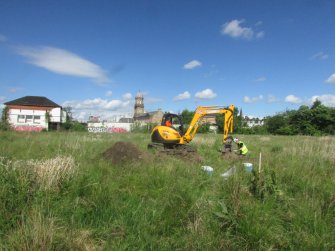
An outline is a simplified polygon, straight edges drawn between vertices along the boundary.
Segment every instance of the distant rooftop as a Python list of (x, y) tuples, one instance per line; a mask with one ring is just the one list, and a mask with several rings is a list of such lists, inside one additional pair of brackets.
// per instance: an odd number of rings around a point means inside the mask
[(52, 107), (62, 107), (45, 97), (39, 96), (26, 96), (18, 99), (17, 99), (4, 103), (6, 105), (14, 105), (31, 106)]

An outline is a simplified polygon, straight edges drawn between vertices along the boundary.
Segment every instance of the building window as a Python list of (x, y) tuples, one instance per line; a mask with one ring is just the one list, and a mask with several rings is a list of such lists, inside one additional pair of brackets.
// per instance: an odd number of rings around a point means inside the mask
[(40, 124), (41, 122), (41, 116), (36, 116), (35, 114), (34, 119), (34, 124)]
[(18, 115), (17, 120), (18, 123), (25, 123), (25, 115)]
[(26, 123), (32, 123), (33, 121), (33, 116), (31, 115), (26, 115)]

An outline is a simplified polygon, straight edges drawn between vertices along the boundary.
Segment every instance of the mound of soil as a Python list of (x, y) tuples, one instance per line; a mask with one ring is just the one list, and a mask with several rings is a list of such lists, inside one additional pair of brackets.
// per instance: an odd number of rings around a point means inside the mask
[(139, 149), (132, 143), (128, 142), (116, 142), (112, 147), (108, 149), (103, 153), (103, 157), (108, 160), (112, 162), (114, 164), (119, 164), (125, 162), (132, 162), (146, 159), (147, 158), (147, 154), (143, 152)]

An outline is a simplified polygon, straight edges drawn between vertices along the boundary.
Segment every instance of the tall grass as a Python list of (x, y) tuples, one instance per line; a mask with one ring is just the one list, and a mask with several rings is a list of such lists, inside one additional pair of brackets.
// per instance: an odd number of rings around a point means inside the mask
[[(240, 136), (250, 149), (250, 155), (246, 158), (223, 158), (218, 152), (221, 142), (221, 135), (197, 135), (193, 144), (202, 158), (181, 158), (149, 152), (149, 161), (124, 163), (116, 165), (102, 158), (102, 153), (118, 141), (132, 142), (144, 152), (150, 136), (146, 134), (111, 134), (63, 133), (27, 133), (0, 132), (0, 249), (11, 250), (237, 250), (335, 250), (335, 192), (334, 185), (335, 175), (334, 138), (330, 137), (278, 136)], [(236, 174), (226, 179), (219, 175), (234, 165), (237, 170)], [(210, 165), (215, 169), (212, 177), (201, 171), (201, 165)], [(255, 172), (249, 173), (243, 170), (242, 162), (252, 162)], [(262, 172), (258, 173), (258, 155), (262, 153)]]

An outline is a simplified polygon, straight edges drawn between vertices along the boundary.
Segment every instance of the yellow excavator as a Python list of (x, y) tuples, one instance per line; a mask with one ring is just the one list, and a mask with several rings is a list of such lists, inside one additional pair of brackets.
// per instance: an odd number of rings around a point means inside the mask
[[(233, 131), (233, 123), (234, 105), (230, 105), (229, 107), (217, 106), (198, 106), (190, 124), (186, 130), (184, 130), (184, 124), (182, 119), (180, 115), (169, 113), (165, 113), (162, 119), (161, 125), (154, 127), (151, 133), (151, 144), (148, 145), (148, 148), (158, 148), (164, 151), (172, 152), (185, 151), (191, 152), (195, 150), (187, 144), (192, 141), (195, 135), (200, 124), (201, 119), (205, 116), (208, 115), (224, 114), (224, 128), (223, 139), (224, 147), (221, 152), (227, 152), (231, 151), (231, 147), (232, 137), (227, 135)], [(178, 128), (174, 127), (174, 125), (178, 125)]]

